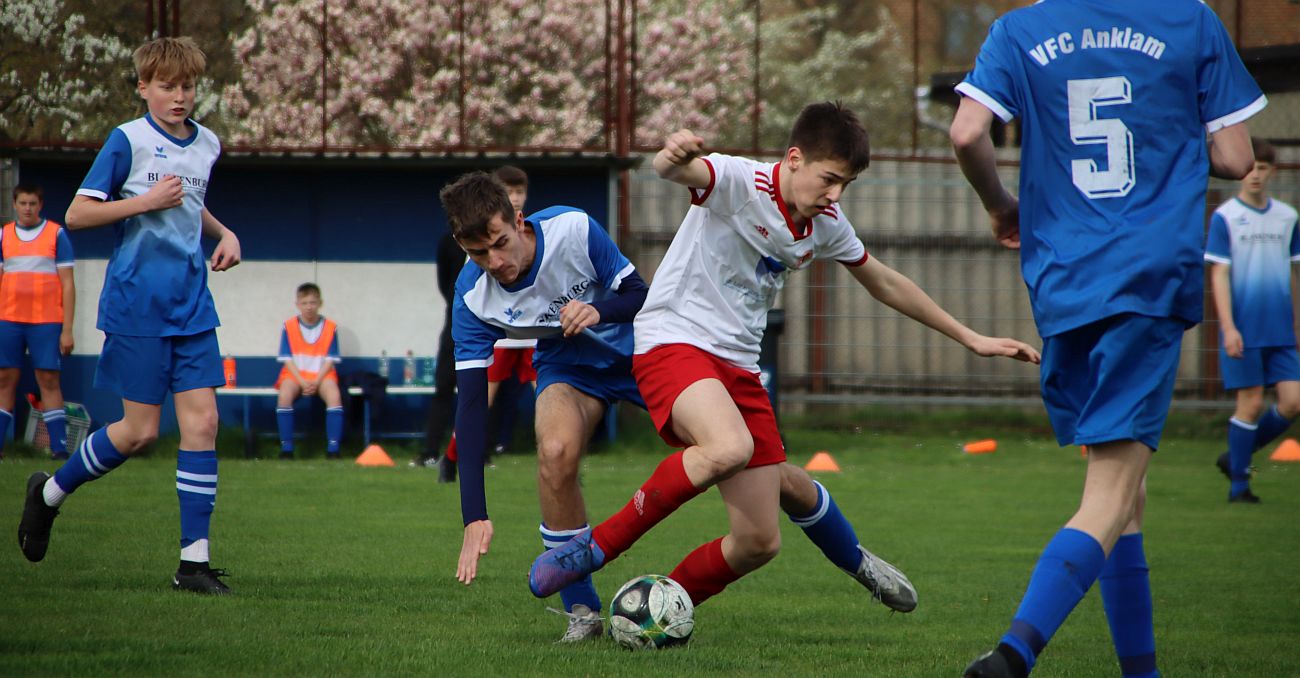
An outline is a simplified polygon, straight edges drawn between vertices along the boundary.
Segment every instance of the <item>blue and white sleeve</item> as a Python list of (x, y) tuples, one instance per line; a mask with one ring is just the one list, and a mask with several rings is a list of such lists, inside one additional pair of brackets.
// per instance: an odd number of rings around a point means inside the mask
[(66, 230), (61, 228), (58, 233), (56, 241), (56, 268), (74, 267), (75, 263), (73, 248), (69, 237)]
[(81, 186), (76, 193), (103, 201), (108, 200), (118, 192), (124, 184), (131, 168), (132, 156), (130, 144), (124, 132), (119, 129), (114, 129), (99, 152)]
[(634, 266), (620, 251), (604, 228), (595, 219), (588, 216), (587, 252), (600, 283), (610, 291), (617, 291), (623, 279), (635, 270)]
[(455, 367), (457, 371), (487, 367), (492, 364), (493, 348), (497, 340), (505, 338), (505, 332), (489, 325), (474, 315), (465, 304), (463, 295), (457, 294), (453, 302), (452, 317), (452, 333), (455, 357)]
[(1013, 46), (1007, 35), (1003, 20), (999, 19), (993, 23), (977, 57), (975, 67), (955, 89), (959, 93), (978, 102), (990, 110), (1004, 122), (1009, 122), (1018, 116), (1018, 101), (1016, 81), (1013, 75)]
[(1231, 247), (1227, 224), (1222, 215), (1216, 212), (1212, 215), (1207, 240), (1206, 250), (1203, 258), (1210, 263), (1231, 264)]
[(1213, 11), (1203, 5), (1198, 58), (1197, 81), (1200, 118), (1209, 133), (1242, 122), (1256, 114), (1266, 106), (1267, 99), (1246, 69), (1225, 28)]
[(282, 327), (280, 335), (280, 347), (277, 361), (282, 363), (289, 362), (292, 358), (292, 354), (287, 334), (287, 329)]
[(335, 363), (341, 362), (341, 355), (337, 331), (336, 331), (331, 340), (328, 350), (328, 360)]

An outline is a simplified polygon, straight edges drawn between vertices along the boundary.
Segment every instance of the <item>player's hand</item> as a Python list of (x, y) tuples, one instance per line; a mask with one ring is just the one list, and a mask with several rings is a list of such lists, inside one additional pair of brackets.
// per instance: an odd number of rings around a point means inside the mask
[(302, 390), (303, 394), (308, 396), (315, 395), (319, 388), (319, 383), (314, 381), (302, 382)]
[(222, 237), (215, 248), (210, 261), (212, 271), (217, 272), (227, 270), (239, 264), (241, 260), (241, 247), (238, 239), (232, 231), (225, 229)]
[(74, 347), (74, 342), (72, 332), (66, 328), (60, 333), (59, 345), (60, 353), (65, 356), (70, 355)]
[(1020, 249), (1020, 243), (1018, 199), (1009, 195), (1009, 203), (1000, 209), (990, 210), (991, 228), (996, 239), (1005, 247), (1011, 249)]
[(580, 301), (574, 300), (567, 303), (560, 311), (560, 319), (563, 336), (570, 337), (577, 335), (587, 328), (599, 324), (600, 320), (600, 313), (591, 305)]
[(183, 201), (184, 192), (179, 178), (170, 174), (165, 176), (154, 184), (143, 196), (147, 210), (151, 212), (180, 206)]
[(457, 571), (457, 580), (466, 585), (471, 584), (477, 574), (477, 567), (480, 557), (488, 553), (493, 534), (493, 528), (490, 520), (481, 520), (472, 522), (465, 526), (462, 548), (460, 553)]
[(1236, 328), (1223, 329), (1223, 342), (1224, 350), (1230, 358), (1241, 359), (1244, 354), (1244, 340), (1240, 332)]
[(663, 152), (665, 156), (672, 164), (681, 166), (689, 164), (692, 160), (703, 154), (703, 139), (689, 130), (683, 129), (669, 135), (665, 141)]
[(973, 352), (983, 357), (992, 357), (1001, 356), (1035, 364), (1040, 364), (1041, 356), (1037, 350), (1025, 343), (1014, 339), (989, 337), (980, 335), (967, 347)]

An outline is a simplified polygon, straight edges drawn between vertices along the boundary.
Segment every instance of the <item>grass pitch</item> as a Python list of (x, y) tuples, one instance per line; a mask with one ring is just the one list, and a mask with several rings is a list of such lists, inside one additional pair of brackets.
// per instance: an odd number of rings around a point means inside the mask
[[(825, 560), (796, 527), (784, 523), (782, 555), (698, 609), (695, 639), (687, 649), (630, 654), (606, 639), (574, 647), (555, 645), (565, 622), (527, 592), (527, 568), (540, 548), (533, 459), (523, 455), (503, 456), (487, 477), (496, 538), (471, 588), (453, 580), (461, 532), (457, 486), (437, 485), (433, 471), (407, 468), (369, 469), (317, 459), (290, 462), (223, 459), (213, 538), (213, 563), (231, 571), (232, 598), (215, 599), (171, 592), (178, 533), (173, 460), (161, 450), (77, 491), (56, 522), (48, 558), (38, 565), (24, 561), (14, 541), (26, 477), (55, 463), (14, 457), (0, 463), (0, 514), (7, 516), (7, 546), (0, 546), (0, 675), (318, 675), (322, 674), (557, 675), (796, 675), (955, 676), (1004, 632), (1041, 548), (1075, 508), (1085, 465), (1075, 449), (1058, 449), (1037, 426), (1003, 429), (997, 454), (968, 457), (957, 446), (971, 434), (937, 418), (935, 425), (878, 434), (791, 427), (788, 432), (792, 460), (801, 463), (820, 448), (831, 451), (844, 471), (821, 476), (867, 547), (902, 567), (919, 589), (920, 606), (913, 614), (892, 614)], [(1153, 582), (1159, 664), (1168, 676), (1300, 676), (1300, 465), (1272, 465), (1261, 451), (1254, 489), (1265, 501), (1256, 507), (1226, 504), (1226, 482), (1213, 467), (1221, 436), (1167, 437), (1150, 473), (1146, 537)], [(604, 598), (635, 574), (668, 572), (687, 551), (725, 531), (725, 512), (715, 491), (683, 508), (595, 578)], [(1043, 655), (1035, 676), (1119, 675), (1095, 586)], [(664, 448), (646, 436), (632, 435), (584, 462), (584, 485), (590, 513), (597, 521), (620, 507), (661, 458)]]

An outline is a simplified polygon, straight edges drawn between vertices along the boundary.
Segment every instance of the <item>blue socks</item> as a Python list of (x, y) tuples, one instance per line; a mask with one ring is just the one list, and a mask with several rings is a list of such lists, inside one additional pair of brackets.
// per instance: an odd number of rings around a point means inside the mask
[(293, 438), (294, 428), (294, 409), (291, 407), (287, 408), (276, 408), (276, 414), (277, 422), (282, 452), (294, 452), (294, 446)]
[(180, 509), (181, 540), (181, 561), (204, 563), (209, 561), (208, 546), (210, 520), (215, 504), (218, 475), (218, 463), (215, 450), (199, 451), (179, 450), (177, 459), (176, 486)]
[[(561, 599), (566, 612), (571, 612), (574, 604), (582, 604), (594, 611), (601, 611), (602, 605), (599, 596), (594, 587), (590, 573), (582, 579), (560, 590)], [(578, 528), (570, 530), (553, 530), (542, 523), (539, 528), (544, 548), (549, 550), (567, 543), (570, 539), (588, 529), (589, 525), (584, 525)]]
[(0, 409), (0, 450), (2, 450), (7, 442), (10, 434), (11, 427), (13, 420), (13, 416), (11, 412), (6, 410)]
[(1037, 656), (1096, 580), (1106, 560), (1102, 547), (1093, 537), (1081, 531), (1064, 527), (1056, 534), (1043, 551), (1032, 575), (1023, 599), (1007, 633), (1002, 637), (1001, 642), (1013, 648), (1023, 658), (1028, 669), (1032, 670)]
[[(83, 441), (76, 454), (66, 461), (55, 473), (52, 479), (63, 495), (70, 494), (85, 483), (100, 477), (119, 466), (127, 460), (112, 444), (105, 427), (94, 432)], [(57, 506), (49, 501), (50, 497), (47, 492), (47, 504)], [(57, 499), (61, 503), (63, 496)]]
[(1229, 420), (1228, 433), (1228, 442), (1229, 464), (1231, 472), (1231, 482), (1229, 498), (1236, 497), (1249, 489), (1249, 479), (1248, 470), (1252, 454), (1256, 448), (1258, 425), (1244, 422), (1234, 417)]
[(1267, 445), (1275, 439), (1291, 425), (1292, 420), (1287, 419), (1278, 412), (1276, 404), (1268, 408), (1264, 414), (1256, 424), (1257, 428), (1255, 435), (1254, 452)]
[(1101, 595), (1117, 655), (1124, 678), (1159, 678), (1156, 664), (1151, 591), (1141, 532), (1120, 537), (1105, 564), (1099, 578)]
[(64, 456), (67, 452), (67, 424), (65, 407), (46, 409), (42, 415), (48, 434), (50, 451), (57, 456)]
[(812, 512), (805, 516), (789, 516), (792, 522), (801, 528), (808, 537), (824, 554), (836, 566), (851, 573), (856, 572), (861, 562), (862, 555), (858, 548), (859, 542), (853, 527), (845, 518), (829, 493), (821, 483), (814, 481), (818, 494), (817, 502)]
[(344, 423), (343, 408), (340, 406), (327, 408), (325, 414), (326, 421), (327, 453), (332, 454), (337, 454), (340, 450), (340, 444), (343, 432)]

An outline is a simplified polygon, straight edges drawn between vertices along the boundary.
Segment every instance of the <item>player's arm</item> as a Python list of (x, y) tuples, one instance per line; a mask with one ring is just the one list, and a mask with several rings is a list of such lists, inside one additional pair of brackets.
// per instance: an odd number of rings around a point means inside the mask
[(215, 272), (227, 270), (239, 264), (241, 260), (241, 247), (238, 239), (232, 231), (215, 218), (205, 206), (201, 212), (202, 230), (203, 235), (218, 240), (217, 245), (214, 249), (210, 262), (211, 269)]
[(982, 104), (968, 97), (963, 97), (950, 129), (950, 138), (953, 144), (956, 156), (963, 173), (980, 198), (985, 209), (991, 217), (993, 234), (1004, 246), (1014, 249), (1019, 247), (1018, 202), (1005, 188), (997, 171), (995, 154), (990, 132), (994, 113)]
[(1241, 180), (1254, 168), (1254, 156), (1247, 124), (1242, 122), (1219, 129), (1210, 135), (1208, 148), (1212, 175), (1222, 179)]
[(1242, 336), (1235, 325), (1231, 292), (1231, 264), (1212, 262), (1210, 274), (1212, 294), (1222, 333), (1224, 350), (1231, 358), (1239, 358), (1243, 357), (1244, 341)]
[(103, 226), (145, 213), (173, 208), (181, 205), (183, 200), (183, 191), (180, 179), (172, 175), (166, 175), (152, 186), (147, 192), (127, 199), (107, 201), (97, 198), (80, 194), (75, 196), (65, 215), (65, 225), (73, 230)]
[(657, 153), (653, 161), (654, 168), (661, 178), (692, 188), (703, 189), (710, 187), (712, 175), (707, 164), (700, 157), (703, 153), (703, 139), (689, 130), (683, 129), (669, 135), (665, 141), (664, 147)]
[(860, 265), (847, 267), (853, 277), (877, 300), (913, 319), (951, 338), (978, 355), (986, 357), (1003, 356), (1037, 364), (1040, 359), (1038, 351), (1027, 344), (1013, 339), (987, 337), (976, 332), (958, 321), (945, 311), (917, 285), (910, 279), (885, 265), (872, 256)]
[(63, 320), (59, 344), (59, 348), (62, 355), (69, 355), (74, 347), (73, 332), (75, 312), (76, 294), (73, 268), (69, 266), (57, 268), (61, 288), (63, 311)]
[(464, 534), (456, 572), (457, 580), (468, 586), (476, 578), (479, 559), (488, 552), (494, 529), (487, 514), (484, 471), (484, 458), (486, 443), (488, 402), (487, 395), (488, 386), (486, 367), (471, 367), (457, 370), (457, 409), (454, 428), (457, 442), (462, 517), (464, 524)]

